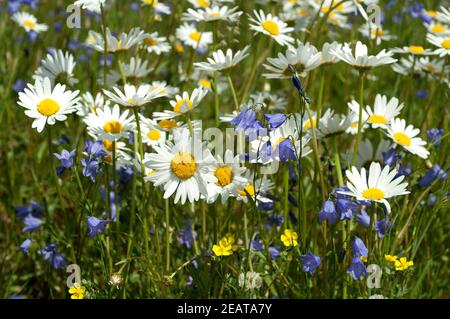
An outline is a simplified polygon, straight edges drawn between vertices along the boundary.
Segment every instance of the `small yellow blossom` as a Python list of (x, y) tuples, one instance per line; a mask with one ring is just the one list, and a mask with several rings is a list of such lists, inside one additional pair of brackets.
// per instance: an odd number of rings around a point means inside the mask
[(385, 255), (385, 260), (390, 262), (394, 262), (397, 261), (398, 257), (399, 256), (389, 255)]
[(395, 263), (395, 270), (402, 271), (407, 269), (412, 266), (413, 266), (413, 261), (408, 261), (406, 257), (401, 257), (400, 260), (396, 260)]
[(228, 256), (238, 249), (238, 247), (235, 243), (235, 239), (233, 235), (229, 234), (228, 234), (219, 241), (218, 245), (213, 245), (212, 249), (215, 255), (218, 256)]
[(283, 232), (285, 233), (281, 235), (281, 240), (285, 246), (289, 247), (290, 246), (294, 246), (294, 247), (298, 245), (298, 240), (297, 242), (298, 237), (297, 233), (291, 229), (287, 229)]
[(367, 262), (367, 257), (363, 256), (360, 256), (360, 260), (364, 262)]
[(85, 292), (86, 288), (82, 286), (78, 283), (75, 283), (70, 289), (69, 287), (69, 292), (71, 295), (71, 299), (83, 299), (84, 297)]

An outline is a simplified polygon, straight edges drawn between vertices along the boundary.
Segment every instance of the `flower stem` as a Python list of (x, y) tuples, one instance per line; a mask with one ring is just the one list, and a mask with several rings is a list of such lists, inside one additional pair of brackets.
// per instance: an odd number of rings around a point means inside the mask
[(235, 110), (238, 111), (239, 111), (239, 105), (237, 97), (233, 83), (231, 77), (231, 76), (228, 72), (227, 77), (227, 78), (230, 90), (231, 90), (232, 95), (235, 106)]
[(165, 206), (166, 232), (166, 271), (168, 272), (170, 269), (170, 218), (169, 205), (169, 201), (167, 198), (165, 201)]
[(325, 201), (326, 195), (326, 191), (323, 174), (321, 164), (317, 141), (316, 130), (316, 125), (314, 125), (312, 113), (309, 104), (305, 103), (306, 108), (308, 115), (310, 123), (312, 123), (311, 128), (312, 134), (312, 138), (313, 152), (315, 156), (318, 171), (319, 175), (320, 184), (322, 197), (322, 201)]
[(215, 123), (216, 127), (219, 127), (219, 93), (218, 89), (219, 85), (218, 77), (218, 73), (216, 70), (214, 73), (214, 103), (215, 119)]
[(336, 169), (337, 176), (338, 180), (338, 186), (340, 187), (344, 186), (342, 171), (340, 160), (340, 157), (338, 149), (338, 145), (337, 140), (333, 142), (334, 146), (334, 158)]
[(352, 159), (351, 165), (354, 166), (356, 161), (359, 145), (361, 137), (362, 125), (363, 125), (362, 121), (362, 117), (364, 98), (364, 83), (365, 73), (361, 71), (360, 80), (360, 90), (359, 109), (358, 128), (357, 132), (355, 145), (353, 154)]

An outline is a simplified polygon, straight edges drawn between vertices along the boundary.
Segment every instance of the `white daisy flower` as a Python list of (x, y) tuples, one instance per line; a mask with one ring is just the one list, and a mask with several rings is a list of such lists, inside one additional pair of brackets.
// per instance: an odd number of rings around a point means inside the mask
[(24, 91), (19, 93), (19, 99), (18, 104), (26, 109), (25, 113), (28, 117), (33, 118), (32, 128), (36, 128), (39, 133), (43, 131), (45, 124), (54, 125), (56, 121), (65, 121), (68, 114), (75, 112), (78, 106), (79, 96), (78, 98), (79, 91), (71, 91), (67, 90), (65, 85), (58, 84), (52, 89), (50, 79), (46, 78), (41, 81), (36, 81), (35, 84), (28, 84)]
[(332, 0), (327, 0), (322, 3), (321, 1), (309, 0), (308, 3), (314, 9), (314, 13), (318, 11), (321, 18), (326, 18), (328, 23), (344, 28), (349, 28), (347, 21), (348, 20), (346, 14), (351, 12), (355, 12), (355, 8), (352, 3), (348, 2), (343, 2), (332, 11), (330, 10), (337, 5), (336, 1)]
[(195, 67), (200, 70), (209, 72), (220, 71), (226, 70), (235, 66), (240, 62), (246, 57), (248, 56), (248, 52), (249, 46), (247, 46), (242, 50), (237, 51), (234, 55), (231, 49), (227, 49), (226, 54), (221, 50), (219, 50), (212, 53), (212, 58), (207, 58), (207, 62), (194, 63)]
[(351, 125), (353, 121), (357, 120), (357, 116), (354, 112), (350, 113), (346, 116), (340, 114), (334, 113), (333, 109), (327, 109), (326, 111), (320, 119), (319, 124), (317, 138), (324, 138), (337, 135), (346, 132)]
[(418, 156), (424, 159), (428, 158), (430, 152), (425, 148), (426, 142), (419, 137), (415, 137), (420, 133), (420, 130), (412, 126), (414, 125), (406, 125), (406, 120), (397, 118), (392, 120), (387, 128), (387, 134), (396, 144), (400, 145), (404, 148), (409, 152)]
[(443, 57), (447, 55), (450, 55), (450, 35), (445, 37), (442, 37), (431, 34), (427, 34), (427, 41), (439, 48), (434, 51), (434, 52), (441, 57)]
[(73, 4), (81, 8), (100, 14), (101, 12), (101, 7), (105, 5), (106, 0), (78, 0)]
[[(355, 164), (356, 167), (369, 167), (372, 162), (384, 163), (384, 158), (383, 153), (387, 152), (391, 147), (391, 143), (386, 140), (381, 140), (376, 149), (375, 150), (372, 143), (369, 139), (361, 140), (359, 145), (356, 159)], [(352, 163), (353, 154), (353, 150), (349, 152), (343, 157), (346, 158), (348, 163)]]
[(419, 58), (419, 59), (416, 63), (418, 68), (420, 69), (424, 72), (430, 74), (435, 77), (439, 79), (446, 78), (448, 73), (450, 70), (450, 66), (445, 65), (445, 59), (434, 59), (432, 60), (428, 57), (422, 57), (424, 58)]
[(265, 175), (261, 175), (263, 176), (256, 179), (254, 184), (254, 172), (247, 171), (244, 177), (245, 177), (246, 181), (241, 188), (236, 189), (234, 195), (237, 199), (246, 203), (248, 202), (248, 196), (250, 196), (253, 202), (255, 199), (255, 193), (256, 195), (256, 199), (257, 204), (261, 203), (265, 203), (272, 202), (272, 200), (266, 197), (266, 196), (270, 189), (272, 189), (274, 185), (272, 181)]
[(160, 94), (165, 94), (166, 97), (172, 97), (176, 95), (179, 91), (179, 88), (168, 85), (167, 82), (163, 81), (153, 81), (150, 85), (150, 90), (152, 90), (162, 93)]
[[(351, 111), (351, 114), (354, 114), (351, 121), (350, 125), (345, 131), (345, 133), (353, 135), (356, 135), (358, 132), (359, 118), (358, 116), (359, 112), (359, 103), (354, 100), (352, 101), (347, 103), (347, 104)], [(370, 127), (369, 126), (364, 118), (365, 113), (363, 109), (363, 121), (361, 129), (361, 132), (364, 132), (366, 128)], [(353, 110), (358, 110), (357, 113)]]
[(196, 8), (207, 8), (211, 6), (211, 1), (209, 0), (187, 0)]
[(196, 28), (194, 24), (189, 24), (185, 23), (176, 30), (176, 34), (177, 38), (184, 42), (186, 45), (190, 46), (195, 49), (200, 48), (205, 48), (213, 42), (212, 32), (201, 32)]
[(377, 45), (381, 44), (382, 41), (389, 41), (395, 39), (396, 39), (396, 37), (392, 35), (386, 30), (370, 23), (365, 24), (359, 28), (359, 32), (364, 36), (372, 40), (376, 39), (376, 43)]
[[(372, 128), (379, 128), (377, 127), (385, 128), (391, 120), (400, 114), (400, 112), (404, 106), (396, 97), (392, 97), (388, 102), (387, 97), (388, 96), (377, 94), (375, 100), (373, 110), (370, 106), (366, 106), (366, 110), (363, 109), (363, 120), (371, 124)], [(360, 109), (356, 110), (352, 107), (356, 104), (352, 104), (351, 109), (358, 115)]]
[(167, 119), (171, 119), (175, 117), (186, 113), (196, 108), (209, 91), (199, 88), (193, 90), (191, 95), (186, 91), (183, 92), (182, 96), (176, 94), (175, 100), (172, 100), (168, 103), (173, 107), (173, 111), (166, 110), (163, 112), (153, 112), (153, 118), (157, 120)]
[(106, 106), (102, 109), (97, 109), (95, 113), (89, 113), (84, 121), (88, 127), (88, 132), (102, 140), (106, 139), (111, 141), (119, 139), (123, 137), (128, 137), (128, 135), (134, 128), (133, 117), (129, 117), (129, 110), (125, 110), (122, 114), (120, 111), (120, 107), (116, 104), (113, 108)]
[(440, 8), (441, 11), (438, 11), (436, 15), (436, 19), (441, 22), (448, 24), (450, 24), (450, 6), (448, 9), (442, 6)]
[(207, 196), (207, 183), (213, 183), (218, 182), (216, 178), (211, 172), (211, 167), (214, 163), (214, 159), (209, 151), (203, 144), (199, 138), (192, 138), (187, 129), (183, 129), (174, 131), (174, 145), (168, 146), (154, 146), (155, 153), (148, 154), (143, 162), (145, 166), (156, 171), (150, 177), (155, 186), (163, 186), (164, 190), (164, 196), (165, 200), (175, 194), (174, 202), (184, 204), (187, 200), (192, 203), (199, 200), (201, 194)]
[(159, 145), (163, 145), (166, 140), (166, 132), (160, 128), (156, 122), (151, 119), (145, 117), (140, 115), (142, 139), (142, 142), (150, 146)]
[[(358, 130), (359, 120), (359, 104), (357, 101), (353, 100), (347, 103), (347, 104), (352, 113), (356, 114), (351, 123), (349, 127), (347, 128), (346, 133), (353, 135), (356, 135)], [(365, 132), (363, 131), (370, 126), (367, 123), (367, 113), (363, 108), (362, 119), (362, 123), (361, 132)]]
[(232, 151), (227, 149), (224, 155), (224, 159), (219, 154), (211, 168), (214, 175), (217, 179), (217, 182), (213, 183), (208, 183), (207, 188), (207, 194), (206, 199), (208, 203), (214, 203), (220, 194), (223, 204), (227, 201), (230, 196), (235, 196), (237, 190), (242, 188), (247, 181), (242, 175), (246, 172), (246, 168), (240, 164), (240, 156), (238, 155), (234, 157)]
[(37, 23), (37, 21), (36, 17), (32, 15), (27, 12), (16, 12), (12, 17), (13, 20), (20, 26), (24, 28), (26, 32), (28, 32), (32, 31), (37, 33), (44, 32), (48, 30), (48, 26), (45, 24), (41, 24)]
[(371, 5), (378, 4), (379, 1), (377, 0), (352, 0), (356, 10), (355, 9), (355, 13), (359, 12), (361, 15), (366, 21), (370, 19), (369, 18), (363, 6), (361, 5), (363, 4), (367, 6)]
[(182, 20), (199, 22), (204, 21), (208, 22), (213, 21), (223, 20), (234, 21), (238, 19), (242, 15), (242, 11), (237, 11), (239, 7), (235, 7), (230, 9), (226, 6), (221, 7), (215, 6), (211, 8), (208, 7), (204, 9), (199, 9), (195, 10), (190, 8), (187, 11), (187, 13), (183, 13)]
[[(307, 145), (310, 139), (309, 135), (303, 136), (301, 142), (299, 138), (300, 133), (296, 126), (301, 126), (299, 115), (296, 114), (297, 120), (293, 117), (288, 118), (280, 127), (270, 131), (268, 136), (259, 137), (251, 142), (250, 143), (251, 152), (249, 161), (253, 163), (256, 162), (266, 164), (273, 162), (274, 160), (279, 161), (285, 157), (287, 160), (288, 154), (296, 155), (297, 159), (301, 152), (303, 158), (311, 153), (311, 148)], [(287, 143), (288, 139), (290, 144), (280, 144), (283, 143)], [(271, 150), (266, 150), (268, 146)], [(283, 149), (281, 149), (281, 145), (283, 145)]]
[(77, 111), (76, 115), (83, 117), (87, 116), (90, 113), (96, 113), (97, 109), (101, 109), (102, 110), (105, 106), (109, 106), (110, 102), (109, 100), (105, 100), (104, 95), (100, 92), (97, 93), (95, 97), (89, 92), (87, 92), (82, 95)]
[(47, 54), (46, 58), (41, 61), (41, 65), (35, 72), (32, 79), (41, 81), (45, 78), (49, 78), (53, 87), (56, 78), (64, 79), (69, 85), (73, 85), (79, 82), (74, 76), (74, 70), (76, 63), (72, 54), (68, 52), (64, 53), (62, 50), (58, 50), (52, 54)]
[(168, 52), (172, 49), (168, 42), (166, 37), (161, 36), (161, 38), (158, 33), (159, 32), (155, 32), (150, 34), (150, 36), (143, 41), (144, 44), (148, 53), (155, 53), (156, 55), (160, 55), (163, 53)]
[(368, 55), (368, 50), (367, 46), (358, 41), (355, 47), (354, 54), (351, 48), (349, 43), (345, 43), (341, 49), (335, 50), (331, 50), (331, 53), (335, 55), (340, 59), (358, 69), (364, 70), (383, 65), (393, 63), (397, 61), (396, 59), (392, 58), (393, 53), (385, 50), (380, 51), (376, 56)]
[(254, 105), (255, 104), (262, 104), (270, 110), (277, 110), (277, 111), (286, 109), (287, 101), (284, 97), (276, 95), (277, 94), (272, 94), (266, 91), (262, 91), (264, 92), (260, 92), (252, 93), (250, 96), (250, 100), (252, 100)]
[(392, 69), (396, 72), (403, 75), (411, 75), (412, 71), (414, 75), (418, 74), (422, 74), (421, 69), (417, 60), (413, 55), (410, 55), (406, 57), (408, 58), (402, 58), (396, 63), (392, 64)]
[(331, 43), (325, 42), (322, 47), (321, 56), (321, 64), (334, 64), (340, 61), (340, 59), (336, 56), (332, 54), (331, 55), (331, 50), (339, 50), (342, 48), (342, 44), (339, 43), (335, 41)]
[(262, 33), (271, 37), (279, 44), (283, 46), (293, 43), (294, 39), (287, 35), (295, 29), (291, 27), (287, 27), (287, 24), (279, 19), (278, 17), (274, 16), (270, 13), (266, 15), (261, 9), (258, 13), (255, 9), (254, 12), (255, 18), (249, 15), (249, 21), (254, 24), (250, 24), (250, 29), (258, 32)]
[(171, 11), (170, 6), (166, 5), (167, 4), (162, 3), (158, 0), (140, 0), (142, 1), (142, 5), (147, 6), (151, 5), (157, 14), (162, 14), (167, 15), (171, 14)]
[[(131, 29), (129, 33), (122, 33), (117, 37), (113, 36), (109, 28), (106, 28), (107, 48), (107, 52), (114, 53), (128, 50), (132, 47), (138, 44), (142, 41), (150, 37), (150, 34), (146, 33), (139, 28), (135, 28)], [(104, 40), (102, 35), (98, 33), (91, 30), (89, 33), (87, 41), (87, 45), (100, 52), (104, 52)]]
[(321, 53), (312, 45), (308, 43), (304, 44), (299, 42), (297, 48), (291, 47), (287, 49), (284, 55), (282, 53), (278, 53), (278, 58), (268, 58), (267, 60), (269, 64), (262, 65), (271, 73), (264, 73), (263, 76), (270, 78), (292, 78), (292, 72), (289, 65), (293, 65), (296, 69), (300, 76), (304, 77), (312, 70), (319, 66), (321, 62)]
[(409, 194), (410, 192), (405, 189), (408, 185), (408, 182), (401, 183), (405, 176), (395, 177), (398, 173), (396, 169), (390, 170), (390, 168), (387, 164), (382, 170), (380, 164), (374, 162), (370, 164), (368, 175), (365, 168), (361, 168), (360, 173), (356, 167), (346, 171), (346, 175), (348, 179), (347, 186), (350, 191), (340, 191), (339, 193), (355, 197), (358, 200), (365, 200), (383, 203), (386, 207), (388, 214), (391, 210), (391, 207), (389, 203), (386, 199), (397, 196)]
[(428, 32), (437, 36), (439, 36), (448, 35), (450, 32), (450, 30), (448, 26), (444, 24), (440, 23), (433, 22), (428, 24), (424, 23), (425, 27), (426, 27)]
[[(115, 141), (115, 144), (112, 140), (104, 139), (102, 142), (104, 148), (107, 153), (105, 160), (112, 164), (113, 149), (113, 145), (115, 145), (115, 152), (116, 168), (127, 166), (133, 159), (131, 155), (132, 151), (131, 149), (127, 147), (125, 143), (121, 141)], [(89, 134), (98, 141), (99, 139), (96, 135)]]
[[(124, 78), (133, 82), (134, 80), (146, 77), (150, 73), (151, 69), (148, 66), (148, 60), (141, 60), (140, 58), (136, 58), (132, 57), (129, 64), (121, 61), (118, 62), (121, 64)], [(108, 87), (115, 85), (118, 81), (122, 82), (122, 74), (112, 69), (107, 76), (111, 79), (108, 81)], [(99, 78), (102, 79), (102, 77)]]
[(157, 98), (165, 96), (164, 92), (160, 90), (151, 90), (151, 86), (147, 84), (142, 84), (137, 87), (133, 85), (125, 84), (123, 93), (118, 87), (112, 87), (115, 93), (104, 89), (103, 91), (105, 95), (111, 99), (115, 103), (128, 107), (135, 107), (144, 105), (148, 103)]
[(390, 51), (394, 52), (392, 53), (409, 54), (415, 56), (420, 55), (418, 56), (428, 55), (432, 55), (435, 53), (430, 50), (431, 49), (426, 49), (422, 46), (418, 45), (412, 45), (410, 46), (406, 46), (399, 48), (394, 48)]

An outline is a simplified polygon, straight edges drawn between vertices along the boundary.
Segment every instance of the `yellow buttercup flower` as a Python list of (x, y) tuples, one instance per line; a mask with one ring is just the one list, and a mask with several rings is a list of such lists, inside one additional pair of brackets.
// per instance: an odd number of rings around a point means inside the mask
[(234, 251), (235, 251), (239, 248), (238, 247), (235, 243), (235, 239), (233, 235), (229, 234), (227, 234), (219, 241), (218, 245), (213, 245), (212, 249), (215, 255), (218, 256), (227, 256), (232, 255)]
[(71, 299), (83, 299), (85, 294), (86, 288), (82, 286), (78, 283), (75, 283), (70, 289), (69, 287), (69, 292), (71, 295)]
[(283, 232), (285, 233), (281, 235), (281, 240), (286, 247), (294, 246), (292, 247), (294, 247), (298, 245), (298, 240), (297, 242), (298, 236), (298, 235), (294, 230), (290, 229), (287, 229)]
[(413, 266), (413, 261), (408, 261), (406, 257), (401, 257), (400, 260), (396, 260), (395, 263), (395, 270), (400, 271), (406, 270), (407, 269), (412, 266)]

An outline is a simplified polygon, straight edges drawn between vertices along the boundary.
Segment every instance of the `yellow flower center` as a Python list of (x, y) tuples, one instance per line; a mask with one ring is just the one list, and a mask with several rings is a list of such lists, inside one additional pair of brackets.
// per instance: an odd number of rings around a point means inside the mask
[(36, 23), (34, 21), (27, 19), (23, 21), (23, 25), (31, 29), (34, 29), (36, 25)]
[(376, 36), (379, 37), (384, 35), (384, 31), (380, 29), (376, 28), (377, 29), (372, 30), (372, 36)]
[(174, 112), (181, 113), (188, 111), (186, 110), (181, 111), (181, 107), (187, 103), (189, 107), (190, 110), (192, 110), (193, 102), (189, 99), (185, 98), (180, 100), (179, 100), (174, 107)]
[(161, 136), (161, 133), (157, 130), (150, 130), (147, 135), (147, 136), (150, 140), (155, 141), (159, 140)]
[(442, 25), (436, 24), (438, 25), (433, 25), (433, 27), (431, 29), (432, 32), (437, 33), (441, 33), (445, 31), (445, 27)]
[(450, 39), (447, 39), (445, 40), (441, 43), (442, 47), (448, 50), (450, 50)]
[(353, 122), (355, 123), (351, 123), (350, 127), (353, 128), (357, 128), (359, 124), (358, 122)]
[(150, 176), (156, 173), (156, 171), (152, 169), (151, 169), (147, 171), (147, 176)]
[(306, 130), (310, 129), (313, 125), (313, 127), (317, 127), (317, 121), (316, 119), (312, 119), (312, 123), (311, 124), (311, 120), (307, 120), (304, 124), (303, 129)]
[(425, 12), (428, 13), (426, 14), (432, 17), (435, 17), (437, 14), (437, 12), (433, 10), (429, 10)]
[(255, 194), (254, 184), (250, 184), (246, 186), (241, 190), (238, 190), (238, 193), (242, 196), (246, 197), (247, 196), (247, 192), (252, 198)]
[(217, 168), (214, 174), (218, 181), (217, 180), (217, 185), (223, 187), (227, 186), (228, 185), (232, 182), (233, 178), (233, 172), (230, 166), (225, 165)]
[(166, 94), (167, 92), (168, 91), (164, 88), (162, 88), (158, 86), (155, 85), (151, 87), (150, 90), (150, 91), (154, 91), (152, 92), (156, 91), (160, 94)]
[(215, 17), (219, 17), (222, 15), (218, 12), (213, 12), (208, 14), (211, 16)]
[(59, 111), (61, 107), (60, 106), (55, 100), (48, 98), (43, 100), (38, 104), (37, 108), (38, 112), (44, 116), (49, 117), (55, 114)]
[(275, 150), (277, 146), (285, 140), (288, 138), (285, 137), (280, 137), (273, 145), (272, 147), (274, 151)]
[(401, 132), (398, 132), (393, 135), (393, 136), (396, 142), (401, 145), (404, 146), (409, 147), (411, 144), (411, 139), (405, 134)]
[(374, 114), (369, 116), (368, 121), (374, 124), (385, 124), (387, 123), (387, 119), (383, 116)]
[(117, 134), (121, 133), (123, 129), (123, 125), (120, 122), (113, 120), (106, 122), (103, 127), (103, 130), (108, 133), (113, 134)]
[(329, 7), (322, 7), (321, 10), (323, 13), (328, 13), (330, 9)]
[(202, 79), (200, 80), (199, 81), (199, 85), (200, 85), (209, 89), (211, 89), (212, 86), (210, 81), (206, 79)]
[(200, 6), (206, 8), (204, 7), (209, 7), (210, 5), (209, 1), (207, 0), (197, 0), (197, 4)]
[(108, 140), (103, 140), (103, 145), (106, 150), (110, 152), (113, 150), (113, 142)]
[(409, 46), (409, 49), (411, 53), (416, 54), (421, 54), (425, 52), (425, 49), (421, 46)]
[(177, 124), (175, 120), (169, 119), (164, 119), (166, 120), (161, 120), (158, 124), (161, 128), (169, 130), (177, 127)]
[(279, 30), (279, 28), (276, 22), (268, 20), (269, 21), (265, 21), (262, 23), (262, 27), (268, 32), (272, 35), (276, 36), (277, 35), (280, 33)]
[(182, 53), (184, 52), (184, 48), (182, 44), (179, 43), (175, 45), (175, 49), (177, 53)]
[(197, 167), (194, 157), (190, 153), (182, 152), (178, 152), (173, 158), (171, 162), (171, 170), (178, 178), (182, 180), (186, 180), (190, 178), (195, 174)]
[(195, 32), (192, 32), (189, 36), (190, 39), (197, 42), (200, 41), (201, 35), (201, 33), (197, 31), (193, 31)]
[(148, 46), (154, 46), (158, 44), (156, 43), (158, 43), (156, 39), (152, 38), (148, 38), (144, 40), (144, 43)]
[(377, 188), (369, 188), (362, 192), (363, 197), (369, 200), (380, 200), (384, 198), (384, 192), (381, 190)]

